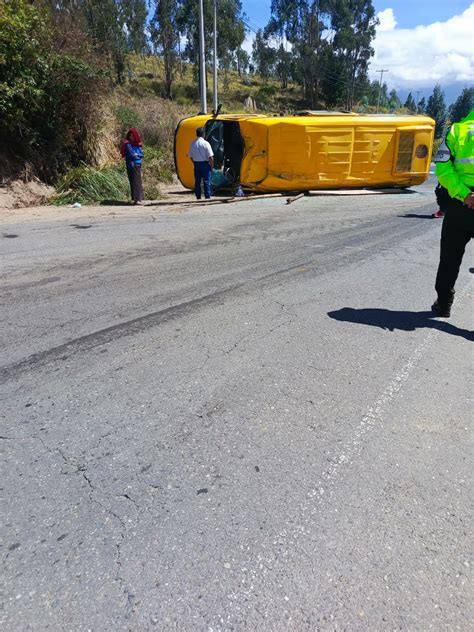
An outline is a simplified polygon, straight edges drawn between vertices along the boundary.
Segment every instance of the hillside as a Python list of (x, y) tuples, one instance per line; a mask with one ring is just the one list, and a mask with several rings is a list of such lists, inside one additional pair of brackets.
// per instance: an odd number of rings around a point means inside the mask
[[(94, 104), (95, 114), (85, 134), (83, 153), (79, 160), (68, 159), (64, 171), (46, 175), (41, 165), (43, 158), (40, 151), (32, 151), (24, 159), (8, 152), (6, 148), (0, 148), (2, 159), (2, 187), (0, 191), (0, 206), (18, 206), (43, 202), (53, 194), (53, 202), (67, 204), (77, 201), (84, 203), (96, 201), (102, 198), (127, 199), (128, 184), (119, 151), (120, 142), (129, 127), (138, 127), (145, 145), (143, 172), (145, 195), (150, 200), (160, 196), (160, 183), (172, 183), (174, 174), (173, 145), (174, 131), (180, 119), (198, 112), (200, 107), (199, 93), (193, 67), (184, 63), (178, 72), (173, 87), (173, 100), (164, 100), (164, 73), (161, 58), (154, 56), (131, 56), (126, 84), (108, 89)], [(219, 74), (218, 93), (223, 112), (292, 112), (302, 106), (301, 95), (297, 87), (291, 84), (284, 90), (277, 81), (263, 81), (257, 76), (239, 75), (235, 70)], [(212, 91), (208, 91), (208, 109), (212, 110)], [(212, 86), (212, 76), (208, 75), (208, 83)], [(25, 184), (34, 180), (34, 186)], [(51, 185), (57, 189), (55, 195)]]
[[(198, 112), (200, 108), (198, 85), (193, 65), (183, 64), (177, 71), (173, 87), (173, 100), (164, 99), (164, 70), (161, 58), (151, 56), (131, 56), (126, 82), (120, 86), (110, 86), (93, 101), (94, 115), (88, 119), (81, 143), (81, 153), (77, 156), (65, 154), (65, 159), (52, 173), (43, 167), (43, 161), (49, 159), (48, 154), (36, 149), (20, 157), (0, 149), (2, 160), (2, 186), (0, 190), (0, 206), (11, 207), (41, 203), (47, 200), (60, 204), (70, 204), (74, 202), (89, 203), (104, 199), (127, 200), (129, 189), (123, 162), (119, 154), (120, 143), (130, 126), (137, 127), (143, 138), (145, 149), (143, 176), (146, 199), (160, 198), (160, 185), (173, 182), (174, 173), (173, 142), (175, 128), (180, 119)], [(222, 107), (222, 112), (234, 112), (291, 113), (305, 107), (301, 91), (297, 85), (291, 83), (285, 88), (276, 80), (263, 80), (257, 75), (240, 75), (235, 71), (220, 72), (218, 80), (218, 100)], [(208, 90), (208, 110), (212, 109), (212, 91)], [(208, 85), (212, 85), (212, 76), (208, 73)], [(366, 111), (375, 109), (369, 106)]]
[[(21, 205), (51, 197), (51, 190), (40, 183), (56, 188), (55, 202), (94, 201), (105, 198), (125, 199), (128, 185), (118, 150), (121, 139), (131, 125), (140, 129), (146, 149), (143, 173), (146, 198), (158, 197), (160, 184), (173, 179), (173, 134), (178, 120), (200, 110), (196, 66), (184, 60), (198, 60), (197, 3), (185, 0), (174, 3), (174, 12), (155, 2), (119, 0), (105, 3), (100, 0), (85, 2), (11, 0), (8, 4), (0, 1), (0, 205)], [(336, 23), (340, 46), (332, 36), (330, 42), (320, 37), (319, 18), (314, 22), (315, 3), (303, 3), (302, 30), (294, 35), (298, 42), (287, 51), (282, 44), (277, 50), (263, 32), (257, 34), (251, 56), (242, 47), (247, 29), (239, 2), (221, 4), (217, 56), (220, 68), (218, 100), (224, 112), (292, 113), (301, 109), (347, 108), (359, 112), (388, 111), (401, 113), (424, 112), (436, 119), (436, 136), (440, 138), (450, 116), (458, 117), (473, 106), (474, 90), (466, 89), (448, 114), (440, 86), (436, 86), (428, 101), (415, 102), (410, 92), (403, 107), (396, 91), (369, 79), (367, 73), (374, 14), (372, 4), (346, 3), (345, 19)], [(280, 15), (277, 5), (269, 28), (273, 33), (282, 32), (287, 15)], [(308, 43), (305, 33), (317, 25), (315, 37)], [(334, 6), (324, 14), (327, 24), (332, 23)], [(207, 51), (212, 49), (209, 27), (205, 35)], [(359, 24), (358, 37), (353, 37), (353, 24)], [(211, 110), (212, 93), (209, 89), (208, 106)], [(205, 10), (209, 12), (212, 4), (205, 0)], [(296, 3), (288, 3), (289, 10), (296, 10)], [(213, 23), (208, 14), (205, 24)], [(353, 63), (355, 50), (359, 62)], [(208, 73), (208, 86), (213, 84)]]

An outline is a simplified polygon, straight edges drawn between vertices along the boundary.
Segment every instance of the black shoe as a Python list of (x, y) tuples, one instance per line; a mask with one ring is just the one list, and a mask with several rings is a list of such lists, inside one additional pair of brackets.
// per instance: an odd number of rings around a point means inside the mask
[(438, 300), (436, 300), (432, 306), (431, 308), (434, 313), (438, 316), (444, 318), (449, 318), (451, 314), (451, 305), (447, 304), (440, 304)]

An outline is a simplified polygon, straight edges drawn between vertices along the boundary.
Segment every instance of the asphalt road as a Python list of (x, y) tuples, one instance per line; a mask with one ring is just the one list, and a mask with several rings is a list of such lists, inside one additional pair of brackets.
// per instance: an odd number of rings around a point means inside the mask
[(431, 183), (410, 194), (305, 198), (287, 207), (280, 198), (171, 213), (146, 208), (104, 218), (85, 208), (83, 222), (38, 220), (2, 226), (2, 451), (2, 630), (114, 631), (169, 630), (203, 631), (400, 630), (466, 630), (471, 628), (472, 440), (471, 423), (473, 296), (468, 248), (459, 281), (455, 308), (449, 321), (430, 317), (441, 221), (428, 219), (435, 206)]

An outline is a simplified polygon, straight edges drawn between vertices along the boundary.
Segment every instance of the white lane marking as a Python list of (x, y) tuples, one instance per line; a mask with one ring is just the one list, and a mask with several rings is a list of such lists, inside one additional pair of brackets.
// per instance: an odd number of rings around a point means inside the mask
[[(330, 499), (332, 490), (337, 480), (339, 471), (344, 464), (350, 465), (361, 452), (371, 430), (377, 425), (382, 425), (388, 408), (402, 387), (407, 382), (420, 360), (439, 335), (442, 330), (432, 329), (415, 349), (407, 361), (392, 379), (381, 395), (368, 410), (359, 423), (352, 435), (330, 465), (321, 475), (319, 480), (307, 494), (307, 500), (299, 503), (292, 512), (288, 511), (286, 519), (279, 532), (272, 532), (264, 537), (259, 545), (263, 553), (256, 556), (251, 546), (247, 547), (250, 557), (241, 561), (244, 580), (237, 596), (246, 595), (250, 598), (258, 577), (264, 583), (268, 574), (277, 572), (277, 565), (285, 567), (290, 562), (289, 555), (291, 546), (298, 551), (296, 555), (308, 557), (302, 545), (296, 546), (298, 538), (310, 535), (317, 522), (312, 525), (308, 523), (308, 517), (320, 510), (319, 505)], [(225, 615), (228, 623), (236, 619), (233, 611), (226, 609)], [(457, 304), (466, 297), (469, 285), (459, 293)], [(251, 578), (247, 585), (247, 577)], [(316, 503), (311, 502), (314, 497)]]
[[(376, 425), (382, 425), (387, 410), (402, 387), (407, 382), (416, 366), (424, 354), (443, 330), (432, 329), (415, 349), (407, 361), (392, 379), (381, 395), (365, 414), (354, 431), (351, 438), (345, 443), (339, 453), (331, 459), (332, 463), (321, 475), (318, 481), (307, 495), (317, 499), (318, 504), (322, 502), (323, 496), (327, 498), (330, 493), (330, 488), (336, 480), (338, 472), (343, 464), (350, 464), (361, 453), (364, 443), (367, 439), (370, 432)], [(458, 295), (457, 304), (459, 305), (463, 299), (468, 296), (469, 283)], [(306, 507), (302, 507), (303, 512)]]
[(320, 503), (322, 498), (327, 496), (329, 492), (329, 487), (333, 484), (342, 465), (350, 463), (359, 455), (370, 432), (377, 425), (381, 425), (388, 408), (402, 387), (408, 380), (419, 361), (441, 331), (433, 328), (426, 336), (407, 361), (390, 382), (383, 392), (362, 418), (351, 437), (343, 446), (339, 453), (333, 458), (330, 466), (322, 473), (321, 477), (312, 490), (308, 493), (308, 497), (316, 497)]

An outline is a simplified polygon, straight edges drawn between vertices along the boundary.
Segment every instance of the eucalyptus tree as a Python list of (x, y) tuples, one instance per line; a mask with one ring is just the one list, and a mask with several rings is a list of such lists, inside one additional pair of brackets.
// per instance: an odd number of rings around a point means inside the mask
[(117, 82), (123, 83), (125, 76), (127, 45), (125, 30), (124, 12), (120, 3), (113, 0), (82, 0), (80, 8), (85, 16), (86, 30), (91, 37), (96, 51), (107, 59), (114, 69)]
[(276, 57), (276, 74), (278, 78), (281, 82), (282, 88), (285, 89), (288, 87), (288, 83), (293, 77), (293, 72), (294, 68), (293, 57), (292, 52), (285, 49), (285, 48), (282, 42), (277, 50)]
[(417, 113), (420, 114), (424, 114), (426, 111), (426, 101), (425, 97), (422, 97), (418, 102), (416, 109)]
[(354, 102), (357, 80), (367, 72), (369, 61), (374, 53), (371, 43), (375, 36), (376, 27), (378, 22), (372, 0), (333, 0), (331, 11), (331, 26), (334, 36), (332, 40), (333, 52), (338, 59), (342, 60), (346, 77), (346, 109), (352, 109)]
[(277, 50), (271, 46), (267, 38), (261, 29), (256, 34), (253, 44), (252, 51), (252, 59), (255, 72), (259, 74), (262, 79), (267, 80), (274, 76), (277, 62)]
[[(246, 29), (244, 21), (245, 17), (242, 8), (242, 0), (217, 0), (217, 20), (218, 24), (217, 35), (217, 54), (219, 62), (225, 66), (230, 63), (229, 59), (234, 60), (245, 38)], [(195, 65), (197, 71), (199, 55), (198, 4), (195, 0), (179, 0), (177, 15), (177, 27), (186, 40), (184, 53), (188, 60)], [(203, 0), (205, 32), (205, 46), (207, 51), (211, 51), (213, 47), (213, 28), (214, 0)]]
[(334, 0), (271, 0), (271, 18), (265, 30), (267, 37), (272, 36), (286, 39), (290, 43), (295, 69), (295, 79), (303, 88), (305, 100), (310, 107), (315, 107), (318, 102), (321, 78), (324, 74), (323, 63), (323, 52), (329, 44), (331, 33), (331, 7)]
[(235, 57), (235, 62), (236, 66), (239, 76), (246, 73), (248, 71), (250, 62), (250, 56), (248, 52), (241, 47), (239, 47), (236, 52)]
[(39, 0), (38, 4), (48, 7), (54, 16), (60, 19), (68, 18), (90, 38), (94, 51), (114, 70), (116, 82), (120, 83), (124, 82), (127, 57), (128, 52), (143, 54), (147, 49), (146, 27), (147, 15), (146, 0)]
[(150, 31), (152, 42), (156, 50), (161, 53), (163, 58), (165, 82), (165, 97), (172, 100), (172, 87), (177, 57), (177, 48), (179, 44), (180, 35), (177, 27), (178, 4), (177, 0), (156, 0), (155, 5), (155, 11), (150, 24)]
[(426, 113), (436, 121), (435, 132), (435, 138), (440, 138), (443, 134), (447, 117), (447, 110), (444, 93), (438, 83), (434, 88), (432, 94), (428, 99), (426, 109)]
[(147, 13), (147, 8), (145, 0), (116, 0), (115, 3), (121, 15), (125, 29), (127, 46), (130, 51), (137, 54), (144, 54), (148, 49), (146, 33)]
[(328, 105), (344, 101), (348, 109), (352, 108), (357, 89), (357, 81), (365, 77), (369, 60), (373, 53), (371, 45), (377, 23), (372, 0), (271, 0), (271, 17), (266, 29), (266, 34), (285, 38), (290, 43), (295, 65), (295, 78), (303, 88), (305, 100), (311, 108), (318, 105), (322, 96)]
[(414, 112), (416, 111), (416, 104), (411, 92), (410, 91), (405, 102), (404, 107), (408, 109), (409, 111)]
[(466, 116), (474, 109), (474, 87), (467, 88), (467, 87), (463, 89), (461, 94), (454, 103), (450, 106), (449, 111), (449, 116), (451, 121), (455, 122), (459, 121)]
[(388, 97), (388, 104), (391, 111), (395, 110), (401, 106), (401, 103), (397, 93), (396, 90), (392, 89)]

